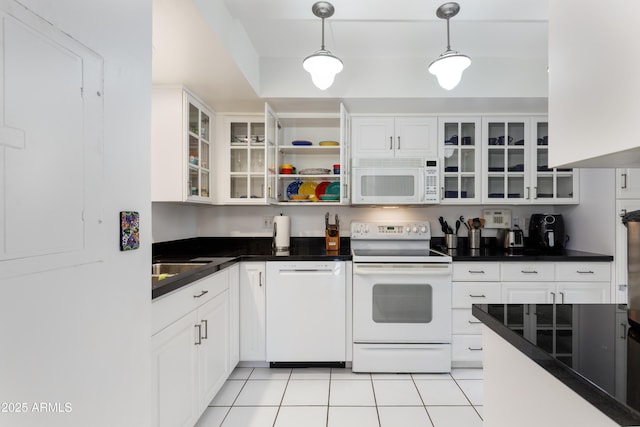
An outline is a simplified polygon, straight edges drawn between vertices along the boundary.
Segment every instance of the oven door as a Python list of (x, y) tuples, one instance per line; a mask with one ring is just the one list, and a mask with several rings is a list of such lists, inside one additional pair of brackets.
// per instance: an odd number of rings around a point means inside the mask
[(353, 327), (354, 343), (451, 343), (451, 264), (443, 263), (360, 263), (353, 266)]

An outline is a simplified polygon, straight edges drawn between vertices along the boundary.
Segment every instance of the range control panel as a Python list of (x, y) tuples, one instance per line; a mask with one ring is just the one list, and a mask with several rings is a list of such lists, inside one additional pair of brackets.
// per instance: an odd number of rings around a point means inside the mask
[(429, 222), (423, 221), (424, 222), (398, 221), (385, 223), (377, 222), (367, 222), (353, 221), (351, 224), (351, 239), (402, 240), (430, 240), (431, 236), (430, 231), (430, 226)]

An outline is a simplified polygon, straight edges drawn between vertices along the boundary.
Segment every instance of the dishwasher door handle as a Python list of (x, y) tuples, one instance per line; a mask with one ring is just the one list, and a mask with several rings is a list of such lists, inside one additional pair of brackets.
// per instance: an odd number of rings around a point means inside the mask
[(280, 269), (276, 272), (281, 275), (333, 275), (336, 271), (333, 269)]

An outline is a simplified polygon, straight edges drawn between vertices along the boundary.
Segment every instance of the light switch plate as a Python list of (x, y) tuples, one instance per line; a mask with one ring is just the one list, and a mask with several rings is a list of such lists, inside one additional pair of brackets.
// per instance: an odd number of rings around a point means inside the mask
[(511, 210), (507, 209), (484, 209), (483, 212), (483, 217), (485, 220), (484, 228), (511, 228)]

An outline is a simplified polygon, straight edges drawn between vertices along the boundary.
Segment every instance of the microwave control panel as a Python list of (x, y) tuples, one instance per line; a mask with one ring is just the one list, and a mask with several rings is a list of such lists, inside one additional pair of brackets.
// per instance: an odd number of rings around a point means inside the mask
[(426, 160), (425, 167), (425, 185), (424, 190), (425, 202), (438, 203), (439, 201), (439, 192), (438, 173), (437, 160)]

